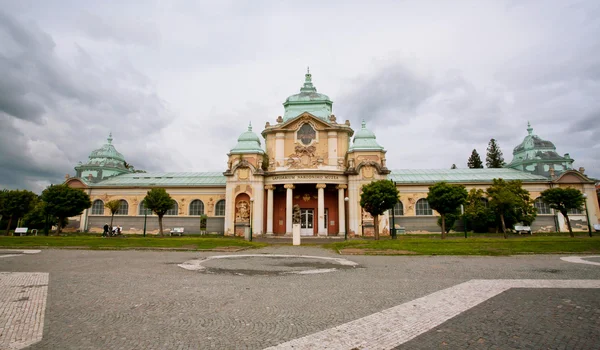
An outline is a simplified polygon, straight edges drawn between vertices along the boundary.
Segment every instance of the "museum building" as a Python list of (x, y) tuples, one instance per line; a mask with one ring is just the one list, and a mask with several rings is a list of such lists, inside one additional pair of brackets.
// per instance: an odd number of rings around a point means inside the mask
[[(426, 198), (429, 186), (440, 181), (462, 184), (468, 188), (487, 189), (494, 178), (520, 180), (535, 200), (538, 215), (532, 227), (533, 231), (566, 231), (564, 218), (538, 199), (542, 191), (555, 186), (577, 188), (587, 195), (590, 223), (596, 224), (600, 215), (594, 184), (584, 173), (583, 168), (572, 170), (573, 159), (567, 154), (559, 156), (553, 143), (536, 136), (529, 123), (524, 141), (514, 148), (512, 162), (500, 169), (389, 170), (385, 159), (390, 157), (363, 120), (357, 131), (353, 130), (348, 120), (340, 122), (332, 112), (332, 101), (328, 96), (318, 93), (312, 82), (311, 74), (307, 73), (299, 93), (289, 96), (283, 104), (285, 112), (272, 123), (267, 122), (260, 138), (250, 127), (238, 137), (237, 143), (229, 152), (226, 167), (223, 172), (145, 172), (135, 170), (115, 148), (111, 135), (103, 146), (90, 154), (88, 162), (77, 164), (75, 176), (66, 176), (66, 184), (86, 191), (91, 197), (92, 207), (70, 220), (70, 227), (83, 231), (100, 232), (104, 224), (110, 221), (110, 211), (103, 206), (110, 200), (121, 200), (121, 206), (114, 218), (114, 225), (122, 226), (125, 233), (141, 233), (145, 225), (149, 233), (158, 233), (158, 219), (144, 208), (143, 200), (148, 190), (155, 187), (165, 188), (174, 200), (174, 206), (164, 217), (164, 228), (184, 227), (186, 233), (200, 233), (200, 217), (207, 215), (207, 232), (242, 235), (250, 229), (254, 235), (289, 235), (292, 231), (292, 209), (297, 203), (301, 212), (301, 235), (308, 236), (371, 235), (374, 229), (373, 218), (360, 207), (360, 187), (375, 180), (386, 179), (394, 181), (400, 193), (399, 201), (393, 210), (380, 217), (380, 234), (389, 234), (393, 217), (395, 227), (407, 232), (440, 232), (436, 212), (430, 208)], [(576, 230), (588, 230), (585, 211), (574, 211), (569, 217)]]

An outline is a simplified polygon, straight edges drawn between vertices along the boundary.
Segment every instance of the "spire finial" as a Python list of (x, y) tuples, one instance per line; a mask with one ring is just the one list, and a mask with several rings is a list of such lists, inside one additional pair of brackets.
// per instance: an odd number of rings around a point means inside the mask
[(307, 67), (307, 72), (305, 75), (305, 81), (303, 86), (300, 90), (302, 91), (300, 92), (316, 92), (316, 88), (313, 85), (309, 67)]
[(252, 128), (251, 121), (249, 122), (248, 131), (252, 131)]
[(363, 117), (361, 124), (361, 128), (364, 129), (366, 129), (366, 123)]
[(527, 130), (529, 135), (532, 135), (533, 128), (532, 128), (530, 123), (528, 120), (527, 126), (528, 126)]
[(108, 139), (107, 137), (108, 144), (111, 144), (113, 139), (112, 136), (112, 132), (110, 132), (109, 135)]

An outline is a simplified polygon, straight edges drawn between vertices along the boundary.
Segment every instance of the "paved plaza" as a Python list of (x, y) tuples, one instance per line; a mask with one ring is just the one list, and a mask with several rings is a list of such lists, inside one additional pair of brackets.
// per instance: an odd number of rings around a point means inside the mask
[(600, 336), (600, 258), (567, 259), (558, 255), (495, 257), (380, 256), (340, 255), (315, 247), (279, 246), (228, 254), (213, 252), (45, 250), (33, 254), (0, 250), (0, 349), (395, 349), (598, 349)]

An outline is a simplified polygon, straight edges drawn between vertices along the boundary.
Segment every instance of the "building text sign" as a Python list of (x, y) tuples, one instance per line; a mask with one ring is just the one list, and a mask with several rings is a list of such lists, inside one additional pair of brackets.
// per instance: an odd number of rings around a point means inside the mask
[(342, 178), (338, 175), (333, 175), (311, 174), (307, 174), (305, 175), (278, 175), (270, 177), (270, 180), (274, 181), (283, 180), (339, 180)]

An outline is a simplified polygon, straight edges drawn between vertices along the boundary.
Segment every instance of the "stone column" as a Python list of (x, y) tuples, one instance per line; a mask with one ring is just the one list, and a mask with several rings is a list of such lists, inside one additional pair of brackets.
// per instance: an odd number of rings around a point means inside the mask
[(338, 220), (339, 228), (338, 233), (339, 231), (339, 235), (344, 235), (346, 231), (345, 203), (344, 196), (347, 185), (339, 185), (335, 187), (338, 189), (338, 210), (339, 216)]
[(316, 187), (318, 190), (318, 235), (321, 236), (325, 236), (327, 235), (327, 231), (324, 224), (325, 224), (325, 220), (324, 215), (325, 215), (324, 200), (324, 189), (326, 188), (326, 184), (317, 184)]
[(267, 217), (266, 234), (268, 235), (272, 235), (273, 233), (273, 204), (274, 206), (273, 199), (273, 191), (275, 187), (275, 186), (271, 185), (267, 185), (266, 184), (265, 189), (267, 189)]
[(287, 184), (283, 187), (287, 189), (286, 194), (286, 234), (292, 234), (292, 225), (293, 203), (293, 189), (295, 188), (293, 184)]

